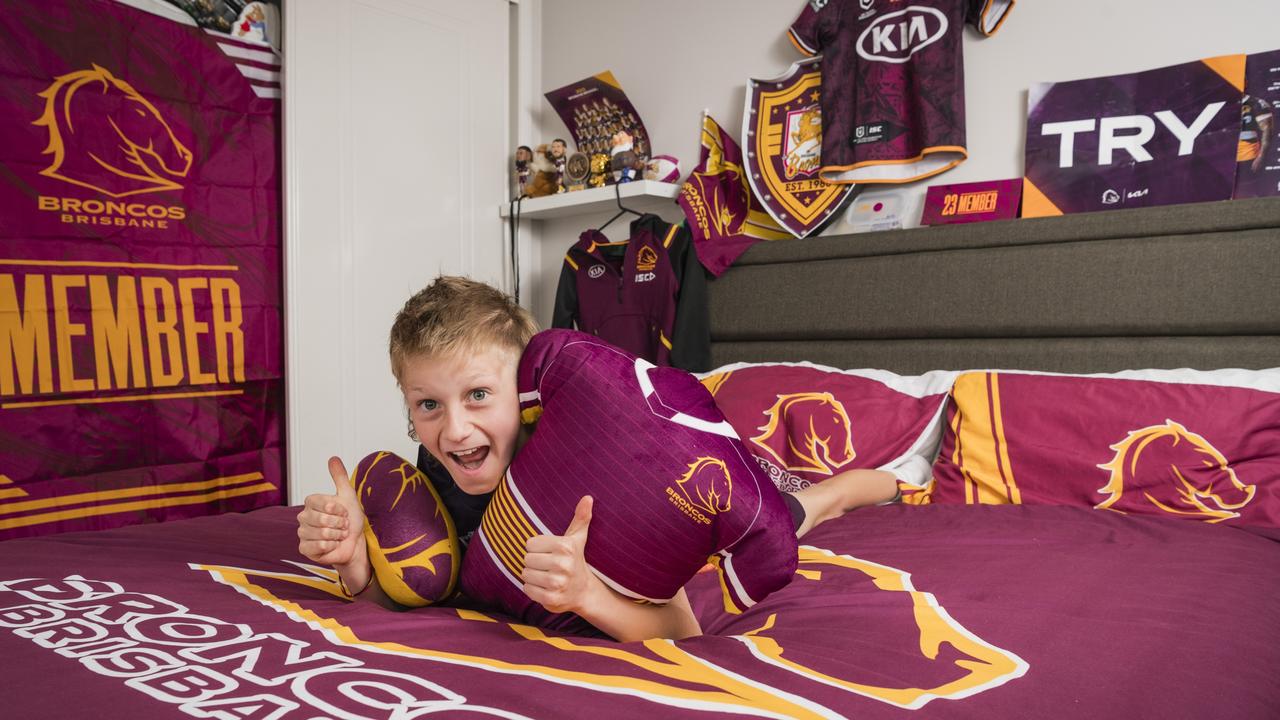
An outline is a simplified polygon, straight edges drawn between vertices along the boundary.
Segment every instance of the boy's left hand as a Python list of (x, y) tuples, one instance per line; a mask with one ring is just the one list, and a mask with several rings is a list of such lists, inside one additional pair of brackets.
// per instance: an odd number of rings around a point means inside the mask
[(525, 568), (522, 574), (523, 590), (528, 597), (554, 613), (579, 611), (602, 583), (587, 567), (584, 555), (592, 513), (593, 500), (591, 496), (583, 496), (576, 507), (574, 517), (564, 535), (538, 535), (530, 538), (526, 544)]

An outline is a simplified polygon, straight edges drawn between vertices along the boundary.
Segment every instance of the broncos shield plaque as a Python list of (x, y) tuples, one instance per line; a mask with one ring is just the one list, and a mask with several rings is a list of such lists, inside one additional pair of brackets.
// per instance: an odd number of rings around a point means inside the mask
[(830, 184), (820, 179), (822, 134), (820, 102), (821, 80), (818, 57), (794, 63), (783, 76), (769, 80), (749, 79), (744, 114), (743, 140), (747, 150), (748, 181), (758, 200), (779, 224), (797, 237), (802, 238), (820, 229), (835, 216), (843, 204), (852, 194), (853, 186)]

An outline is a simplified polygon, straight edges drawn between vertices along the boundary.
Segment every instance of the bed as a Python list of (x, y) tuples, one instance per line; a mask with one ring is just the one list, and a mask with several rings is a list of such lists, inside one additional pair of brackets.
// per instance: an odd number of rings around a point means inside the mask
[[(512, 622), (489, 609), (463, 605), (397, 613), (340, 598), (331, 570), (310, 565), (296, 553), (294, 509), (283, 507), (152, 525), (8, 541), (0, 545), (0, 652), (8, 675), (0, 694), (11, 717), (391, 718), (444, 717), (1049, 717), (1274, 718), (1280, 708), (1280, 534), (1272, 507), (1280, 501), (1275, 374), (1280, 362), (1280, 200), (1255, 200), (760, 244), (711, 287), (712, 358), (731, 370), (708, 375), (709, 386), (756, 367), (835, 373), (830, 368), (878, 368), (846, 377), (894, 387), (915, 398), (938, 398), (933, 466), (916, 482), (914, 502), (859, 509), (806, 535), (793, 582), (740, 615), (725, 613), (714, 573), (698, 574), (687, 588), (706, 635), (691, 640), (619, 644), (556, 634)], [(1226, 473), (1199, 502), (1206, 516), (1129, 509), (1097, 496), (1098, 479), (1054, 482), (1073, 461), (1105, 473), (1099, 463), (1071, 451), (1052, 456), (1040, 473), (1031, 457), (1052, 443), (1020, 442), (1014, 420), (1075, 402), (1047, 385), (1083, 383), (1090, 421), (1064, 420), (1078, 434), (1107, 426), (1100, 415), (1128, 401), (1097, 402), (1112, 388), (1157, 388), (1151, 397), (1234, 411), (1210, 420), (1214, 432), (1185, 430), (1169, 446), (1196, 450)], [(983, 428), (998, 426), (1000, 447), (980, 453)], [(859, 448), (862, 463), (883, 464), (874, 450)], [(1127, 375), (1118, 371), (1147, 368), (1192, 370)], [(1233, 441), (1215, 434), (1235, 425)]]

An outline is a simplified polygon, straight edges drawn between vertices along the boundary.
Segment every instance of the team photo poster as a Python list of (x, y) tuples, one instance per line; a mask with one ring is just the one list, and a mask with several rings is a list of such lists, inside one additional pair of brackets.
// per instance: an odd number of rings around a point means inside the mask
[(546, 98), (570, 131), (578, 151), (590, 154), (610, 154), (613, 135), (624, 131), (632, 137), (634, 152), (646, 157), (653, 155), (648, 134), (636, 110), (610, 71), (604, 72), (546, 93)]

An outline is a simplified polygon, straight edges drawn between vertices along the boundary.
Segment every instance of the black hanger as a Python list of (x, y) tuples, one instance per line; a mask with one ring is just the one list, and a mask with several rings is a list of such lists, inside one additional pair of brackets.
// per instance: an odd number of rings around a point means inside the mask
[(624, 214), (629, 213), (642, 217), (643, 213), (628, 208), (621, 203), (620, 190), (620, 184), (614, 184), (616, 201), (619, 211), (612, 217), (602, 225), (595, 229), (597, 232), (601, 232), (609, 225)]

